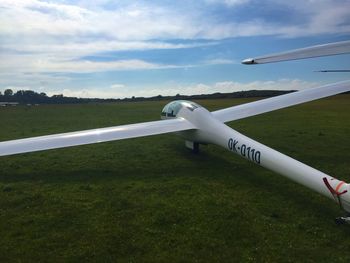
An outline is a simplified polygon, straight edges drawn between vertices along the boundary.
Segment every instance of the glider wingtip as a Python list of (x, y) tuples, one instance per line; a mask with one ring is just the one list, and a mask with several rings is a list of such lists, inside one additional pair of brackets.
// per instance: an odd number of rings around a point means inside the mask
[(241, 63), (246, 65), (257, 64), (257, 63), (253, 58), (250, 58), (242, 60), (242, 62)]

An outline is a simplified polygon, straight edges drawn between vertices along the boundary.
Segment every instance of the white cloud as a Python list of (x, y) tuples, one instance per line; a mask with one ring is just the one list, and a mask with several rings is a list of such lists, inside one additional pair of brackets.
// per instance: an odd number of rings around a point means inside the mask
[(213, 4), (223, 4), (230, 7), (246, 4), (250, 2), (250, 0), (206, 0), (208, 3)]
[(176, 44), (156, 41), (130, 41), (100, 40), (90, 42), (76, 42), (68, 41), (63, 44), (55, 43), (48, 44), (40, 43), (29, 43), (25, 45), (18, 43), (4, 43), (0, 46), (5, 49), (10, 51), (10, 53), (23, 52), (33, 54), (38, 54), (63, 58), (77, 58), (109, 51), (122, 51), (139, 50), (162, 49), (177, 49), (198, 47), (202, 47), (215, 44), (215, 42), (211, 43), (207, 42), (207, 43)]
[(126, 87), (124, 84), (114, 84), (109, 87), (112, 89), (122, 89)]
[(204, 64), (209, 65), (214, 65), (231, 64), (237, 64), (238, 62), (231, 59), (217, 58), (216, 59), (212, 59), (206, 60), (202, 63)]
[[(126, 1), (121, 4), (106, 0), (90, 1), (82, 0), (72, 4), (68, 4), (64, 1), (16, 0), (0, 0), (0, 82), (13, 85), (22, 85), (26, 81), (31, 84), (40, 82), (50, 84), (68, 81), (70, 77), (48, 75), (43, 73), (85, 73), (122, 70), (140, 70), (182, 67), (178, 65), (173, 65), (153, 63), (142, 59), (121, 59), (113, 61), (90, 61), (84, 57), (97, 54), (102, 57), (103, 53), (113, 51), (147, 50), (154, 49), (173, 49), (197, 47), (216, 43), (210, 41), (203, 43), (203, 39), (218, 40), (240, 36), (276, 35), (288, 37), (305, 36), (324, 34), (350, 33), (349, 16), (350, 2), (325, 0), (319, 1), (296, 0), (291, 2), (279, 0), (268, 0), (264, 2), (271, 5), (277, 4), (295, 11), (305, 21), (298, 24), (291, 24), (268, 21), (263, 17), (253, 19), (247, 14), (237, 17), (221, 19), (211, 13), (211, 6), (219, 3), (231, 7), (258, 4), (252, 0), (204, 0), (196, 5), (203, 5), (203, 8), (178, 9), (174, 6), (169, 6), (147, 2), (130, 3)], [(228, 59), (214, 59), (202, 61), (200, 65), (223, 64), (231, 64), (236, 62)], [(112, 3), (116, 5), (107, 10), (103, 5)], [(205, 90), (205, 86), (191, 87), (197, 90)], [(184, 65), (183, 67), (192, 67), (197, 65)]]
[(5, 73), (0, 70), (0, 87), (9, 86), (26, 87), (29, 89), (36, 89), (42, 87), (42, 88), (47, 87), (60, 85), (65, 86), (71, 79), (70, 77), (64, 76), (61, 74), (52, 74), (30, 73), (15, 72), (9, 73), (7, 72)]
[(49, 3), (35, 0), (20, 1), (13, 3), (13, 1), (4, 0), (0, 2), (0, 7), (2, 7), (0, 21), (2, 28), (1, 32), (10, 36), (23, 35), (36, 35), (80, 37), (98, 35), (121, 40), (146, 40), (154, 38), (172, 36), (178, 35), (183, 36), (184, 32), (188, 31), (190, 35), (191, 28), (186, 26), (185, 22), (181, 14), (174, 14), (172, 11), (165, 8), (154, 6), (138, 6), (134, 4), (118, 9), (113, 10), (97, 9), (91, 10), (74, 5)]
[[(21, 77), (25, 76), (30, 77), (34, 73), (38, 75), (43, 76), (41, 73), (88, 73), (110, 71), (141, 70), (161, 69), (197, 67), (203, 65), (233, 64), (235, 61), (227, 59), (216, 59), (206, 60), (198, 64), (188, 65), (177, 65), (152, 63), (142, 60), (135, 59), (106, 61), (94, 61), (79, 59), (71, 59), (68, 54), (64, 54), (59, 58), (44, 54), (0, 54), (0, 61), (6, 61), (6, 63), (0, 63), (0, 71), (4, 73), (0, 75), (0, 77), (4, 75), (5, 72), (12, 75), (16, 73), (21, 74)], [(28, 72), (32, 74), (24, 74)]]
[(51, 72), (82, 73), (88, 73), (106, 71), (134, 70), (163, 68), (164, 66), (146, 62), (141, 60), (124, 60), (108, 62), (99, 62), (84, 60), (80, 60), (78, 61), (38, 61), (32, 65), (39, 72)]
[(40, 55), (17, 55), (13, 54), (7, 55), (0, 55), (0, 60), (7, 62), (5, 63), (0, 63), (0, 71), (14, 74), (15, 73), (20, 73), (22, 74), (27, 72), (39, 74), (40, 73), (87, 73), (109, 71), (152, 69), (171, 68), (176, 66), (168, 65), (164, 65), (146, 62), (146, 61), (134, 59), (113, 61), (105, 61), (73, 60), (69, 60), (53, 58)]
[[(340, 1), (336, 2), (327, 0), (318, 2), (297, 0), (290, 3), (279, 0), (271, 0), (264, 3), (277, 4), (296, 11), (302, 17), (307, 17), (307, 22), (295, 25), (268, 22), (262, 17), (252, 17), (248, 15), (245, 20), (243, 13), (239, 20), (234, 17), (229, 21), (223, 22), (210, 16), (210, 5), (206, 11), (191, 10), (187, 12), (153, 4), (131, 4), (108, 10), (101, 8), (91, 9), (74, 5), (39, 1), (35, 0), (17, 1), (2, 0), (0, 4), (1, 10), (0, 22), (1, 26), (0, 34), (13, 37), (20, 36), (39, 37), (38, 44), (43, 38), (46, 40), (51, 37), (50, 41), (57, 41), (56, 37), (65, 37), (69, 39), (63, 44), (74, 40), (79, 43), (86, 41), (96, 41), (96, 36), (116, 41), (130, 42), (157, 39), (187, 39), (208, 38), (221, 39), (229, 37), (275, 34), (289, 36), (344, 32), (350, 32), (348, 20), (350, 5), (349, 1)], [(213, 4), (222, 3), (230, 6), (245, 5), (243, 4), (257, 5), (257, 3), (246, 0), (205, 0)]]

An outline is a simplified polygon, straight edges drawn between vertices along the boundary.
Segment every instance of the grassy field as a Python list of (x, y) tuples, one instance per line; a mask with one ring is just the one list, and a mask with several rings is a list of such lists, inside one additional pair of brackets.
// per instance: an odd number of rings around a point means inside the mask
[[(164, 135), (12, 156), (0, 157), (0, 262), (76, 262), (85, 261), (114, 262), (348, 262), (350, 258), (350, 226), (336, 226), (333, 218), (344, 214), (332, 201), (263, 168), (253, 164), (225, 150), (213, 145), (202, 147), (200, 155), (195, 155), (186, 149), (181, 138), (170, 134)], [(237, 130), (267, 145), (340, 179), (349, 181), (350, 169), (350, 95), (342, 95), (230, 123)], [(160, 112), (165, 102), (130, 103), (87, 105), (71, 105), (0, 108), (0, 141), (25, 137), (153, 120), (159, 119)], [(197, 101), (211, 110), (247, 102), (246, 98), (234, 100), (213, 100)]]

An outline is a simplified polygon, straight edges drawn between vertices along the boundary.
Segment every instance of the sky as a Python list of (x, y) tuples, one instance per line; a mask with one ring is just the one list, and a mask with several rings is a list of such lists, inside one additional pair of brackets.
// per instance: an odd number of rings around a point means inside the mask
[(217, 92), (230, 92), (255, 89), (305, 89), (330, 83), (350, 79), (350, 73), (319, 73), (313, 71), (325, 69), (350, 69), (350, 55), (343, 55), (262, 65), (246, 66), (239, 62), (245, 58), (337, 41), (350, 40), (350, 0), (296, 0), (292, 1), (274, 0), (184, 0), (172, 1), (168, 0), (138, 1), (122, 0), (118, 1), (100, 0), (95, 1), (79, 0), (66, 1), (62, 0), (42, 1), (36, 0), (0, 0), (0, 93), (9, 88), (15, 91), (28, 89), (49, 94), (63, 94), (67, 96), (98, 98), (150, 97), (159, 95), (194, 94), (207, 94)]

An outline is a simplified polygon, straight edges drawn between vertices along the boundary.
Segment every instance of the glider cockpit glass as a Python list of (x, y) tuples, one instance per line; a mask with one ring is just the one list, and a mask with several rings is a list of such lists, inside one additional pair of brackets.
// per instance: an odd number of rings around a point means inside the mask
[(180, 110), (185, 107), (190, 110), (193, 111), (197, 108), (202, 107), (194, 102), (182, 100), (177, 100), (179, 101), (174, 101), (167, 104), (163, 109), (161, 115), (162, 118), (176, 118)]

